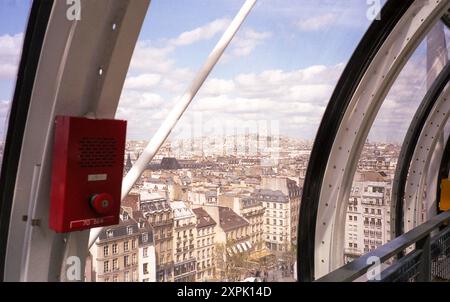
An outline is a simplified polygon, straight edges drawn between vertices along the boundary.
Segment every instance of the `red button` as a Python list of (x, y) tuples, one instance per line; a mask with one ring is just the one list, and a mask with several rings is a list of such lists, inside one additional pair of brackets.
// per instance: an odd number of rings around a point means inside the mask
[(90, 203), (95, 212), (102, 215), (108, 214), (111, 210), (113, 206), (113, 199), (111, 195), (106, 193), (101, 193), (103, 194), (96, 194), (91, 197)]

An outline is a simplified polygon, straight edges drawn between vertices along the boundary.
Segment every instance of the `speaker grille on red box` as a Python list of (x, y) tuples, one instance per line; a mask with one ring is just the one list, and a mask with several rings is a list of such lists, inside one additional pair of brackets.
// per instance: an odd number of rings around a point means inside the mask
[(113, 167), (116, 163), (117, 158), (116, 153), (116, 147), (117, 143), (116, 139), (112, 138), (84, 138), (80, 140), (79, 147), (79, 163), (82, 168), (96, 168)]

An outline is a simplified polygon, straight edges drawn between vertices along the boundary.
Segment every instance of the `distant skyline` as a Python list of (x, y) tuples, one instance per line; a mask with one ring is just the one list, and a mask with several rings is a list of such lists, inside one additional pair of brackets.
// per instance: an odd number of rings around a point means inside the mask
[[(259, 0), (235, 39), (172, 134), (171, 139), (192, 135), (186, 129), (198, 127), (199, 119), (210, 127), (202, 133), (221, 132), (224, 125), (231, 124), (237, 125), (247, 122), (278, 122), (280, 134), (307, 140), (313, 140), (324, 111), (338, 79), (348, 60), (371, 22), (367, 17), (368, 6), (365, 1), (355, 0)], [(208, 0), (174, 1), (152, 0), (132, 61), (120, 102), (117, 118), (129, 120), (128, 139), (150, 139), (178, 98), (182, 94), (209, 53), (245, 0), (212, 1)], [(425, 92), (426, 74), (425, 43), (421, 44), (392, 88), (369, 136), (370, 140), (398, 143), (402, 141), (413, 114)], [(12, 94), (26, 21), (31, 0), (5, 0), (0, 2), (0, 126), (0, 135), (4, 132), (5, 119)]]
[[(288, 139), (289, 140), (294, 140), (297, 142), (311, 144), (315, 141), (312, 139), (304, 139), (296, 137), (281, 135), (278, 139), (284, 140)], [(401, 144), (399, 143), (384, 141), (377, 141), (368, 139), (365, 144), (389, 144), (399, 146), (401, 147)], [(129, 138), (125, 141), (128, 143), (137, 143), (145, 145), (149, 144), (149, 140), (143, 139), (133, 139)], [(189, 141), (193, 138), (189, 139), (182, 139), (184, 138), (176, 139), (170, 138), (165, 142), (168, 143), (173, 143), (179, 141), (177, 140)], [(212, 138), (209, 136), (205, 136), (207, 137), (194, 137), (193, 140), (205, 139)], [(254, 137), (257, 133), (249, 133), (250, 137)], [(230, 138), (233, 136), (228, 136), (225, 138)], [(237, 137), (242, 137), (242, 135), (241, 135)]]

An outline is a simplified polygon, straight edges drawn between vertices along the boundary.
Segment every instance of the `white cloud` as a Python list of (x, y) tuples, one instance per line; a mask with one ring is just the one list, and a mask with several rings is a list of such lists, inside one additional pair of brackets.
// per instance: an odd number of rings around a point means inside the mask
[(272, 36), (272, 32), (259, 32), (254, 30), (250, 28), (246, 28), (231, 42), (230, 50), (227, 56), (238, 57), (244, 57), (250, 55), (256, 47)]
[[(189, 129), (193, 129), (200, 118), (203, 124), (212, 125), (237, 125), (247, 122), (278, 121), (283, 134), (298, 135), (311, 140), (315, 135), (326, 107), (336, 84), (344, 67), (344, 63), (331, 66), (317, 65), (291, 71), (277, 70), (267, 70), (257, 73), (236, 74), (232, 79), (216, 78), (209, 79), (183, 117), (174, 133), (185, 133)], [(370, 134), (370, 139), (391, 141), (403, 137), (414, 113), (425, 92), (426, 78), (426, 58), (413, 57), (407, 65), (393, 86), (382, 107)], [(152, 103), (145, 98), (137, 103), (151, 105), (149, 109), (131, 109), (122, 115), (131, 120), (130, 129), (138, 137), (150, 137), (153, 132), (160, 124), (174, 104), (174, 99)], [(140, 93), (147, 92), (169, 93), (172, 86), (161, 81), (153, 87), (143, 88), (145, 90), (132, 90)], [(127, 98), (126, 106), (133, 107), (134, 94)], [(159, 100), (148, 96), (149, 100)], [(185, 87), (186, 82), (180, 81), (185, 85), (179, 85)], [(180, 79), (171, 78), (176, 82)]]
[(130, 65), (131, 71), (143, 72), (147, 72), (162, 73), (168, 72), (174, 68), (175, 63), (173, 59), (169, 56), (173, 50), (173, 48), (167, 47), (160, 48), (153, 46), (150, 41), (139, 41), (136, 46)]
[[(182, 94), (194, 77), (195, 72), (188, 68), (181, 68), (174, 58), (177, 50), (182, 47), (213, 38), (225, 31), (231, 20), (223, 18), (214, 21), (189, 31), (182, 33), (175, 38), (163, 40), (158, 46), (151, 41), (138, 41), (130, 66), (130, 72), (126, 80), (123, 94), (118, 109), (118, 118), (129, 120), (129, 136), (149, 138), (149, 132), (156, 130), (174, 104), (177, 98)], [(236, 81), (217, 78), (206, 81), (200, 92), (198, 100), (202, 97), (212, 99), (223, 96), (230, 99), (236, 105), (234, 109), (239, 110), (245, 115), (246, 107), (253, 107), (255, 96), (251, 96), (245, 101), (246, 96), (236, 100)], [(249, 55), (256, 47), (272, 35), (268, 32), (260, 32), (247, 28), (239, 32), (232, 45), (230, 45), (228, 55), (235, 57), (241, 57)], [(212, 111), (218, 104), (208, 104)]]
[(3, 62), (0, 62), (0, 79), (12, 79), (17, 73), (17, 69), (19, 67), (15, 64)]
[(189, 45), (202, 40), (208, 40), (212, 38), (217, 34), (225, 31), (231, 21), (226, 18), (221, 19), (214, 20), (214, 21), (202, 26), (190, 31), (184, 32), (174, 39), (169, 40), (168, 45), (176, 47), (179, 46), (184, 46)]
[(21, 51), (23, 40), (23, 34), (21, 33), (13, 36), (7, 35), (0, 36), (0, 79), (11, 79), (15, 77), (17, 70), (20, 58)]
[[(191, 129), (201, 115), (203, 122), (222, 123), (232, 121), (236, 123), (244, 121), (265, 121), (278, 120), (285, 130), (294, 131), (294, 126), (305, 132), (305, 136), (313, 136), (330, 97), (334, 86), (343, 68), (342, 63), (334, 66), (313, 66), (288, 72), (281, 70), (267, 70), (259, 73), (239, 74), (230, 79), (214, 78), (208, 80), (179, 123), (178, 129)], [(145, 87), (138, 85), (124, 95), (119, 116), (130, 120), (130, 134), (138, 136), (149, 137), (149, 129), (156, 129), (160, 124), (174, 104), (175, 100), (171, 98), (166, 101), (153, 95), (154, 91), (170, 95), (172, 86), (162, 80), (153, 86)], [(150, 93), (147, 97), (139, 97), (144, 92)], [(300, 121), (306, 121), (306, 125), (299, 126)]]
[[(312, 137), (315, 133), (332, 92), (335, 84), (343, 68), (342, 63), (335, 66), (312, 66), (308, 68), (296, 70), (288, 72), (280, 70), (267, 70), (260, 73), (244, 74), (236, 75), (232, 80), (215, 79), (211, 81), (217, 85), (211, 85), (201, 93), (188, 110), (185, 117), (180, 122), (179, 128), (191, 128), (201, 116), (204, 123), (224, 124), (234, 124), (239, 128), (239, 123), (269, 121), (277, 120), (284, 131), (291, 134), (296, 131), (301, 131), (305, 137)], [(217, 86), (221, 93), (213, 94), (208, 90), (213, 88)]]
[(194, 76), (194, 72), (187, 68), (174, 68), (169, 72), (163, 75), (161, 83), (161, 88), (174, 94), (179, 95), (184, 92), (184, 91), (192, 80)]
[(13, 36), (9, 35), (9, 34), (1, 36), (0, 37), (0, 57), (18, 57), (20, 52), (23, 41), (23, 35), (24, 34), (20, 33)]
[(204, 85), (201, 89), (201, 93), (204, 95), (209, 95), (216, 96), (226, 94), (233, 92), (235, 88), (235, 84), (234, 81), (230, 80), (217, 79), (213, 78), (214, 79), (207, 80)]
[(0, 139), (1, 141), (4, 137), (7, 127), (7, 120), (10, 108), (10, 102), (5, 100), (0, 100)]
[(234, 97), (227, 95), (222, 95), (215, 97), (203, 98), (199, 99), (193, 107), (193, 110), (200, 112), (211, 112), (230, 113), (234, 114), (241, 113), (256, 113), (261, 112), (272, 109), (273, 103), (270, 99), (246, 98), (238, 97)]
[(128, 121), (128, 126), (127, 135), (131, 138), (138, 138), (149, 139), (162, 122), (162, 116), (159, 116), (163, 113), (167, 114), (167, 104), (163, 97), (155, 93), (134, 91), (125, 91), (121, 99), (120, 105), (117, 112), (116, 118), (123, 119)]
[(332, 90), (343, 69), (343, 65), (339, 64), (334, 66), (313, 66), (303, 69), (287, 72), (280, 70), (268, 70), (258, 74), (242, 74), (237, 76), (235, 80), (237, 88), (243, 96), (250, 97), (265, 97), (269, 91), (272, 98), (285, 102), (294, 102), (304, 99), (309, 99), (312, 101), (319, 101), (322, 103), (331, 96)]
[(156, 110), (165, 103), (163, 97), (155, 93), (148, 92), (144, 93), (133, 91), (127, 91), (124, 95), (121, 100), (121, 107), (126, 108), (131, 108), (141, 110)]
[(139, 90), (144, 89), (144, 90), (155, 86), (161, 82), (162, 75), (158, 74), (150, 73), (146, 74), (142, 74), (138, 76), (132, 77), (128, 77), (125, 82), (125, 89), (132, 89)]
[(299, 30), (304, 31), (315, 31), (332, 26), (334, 22), (338, 19), (336, 14), (331, 13), (327, 13), (321, 15), (312, 17), (302, 20), (298, 21), (297, 26)]
[[(162, 46), (155, 46), (152, 41), (139, 41), (136, 46), (131, 63), (131, 71), (151, 73), (163, 73), (173, 72), (178, 67), (175, 61), (172, 57), (179, 48), (193, 44), (200, 41), (212, 39), (226, 30), (230, 22), (226, 17), (222, 19), (218, 19), (190, 31), (183, 32), (177, 38), (165, 40)], [(221, 62), (228, 62), (227, 58), (234, 57), (244, 57), (250, 55), (256, 47), (272, 36), (271, 32), (259, 32), (250, 28), (247, 28), (239, 31), (237, 35), (232, 41), (226, 54), (222, 58)], [(205, 59), (207, 54), (205, 52)]]

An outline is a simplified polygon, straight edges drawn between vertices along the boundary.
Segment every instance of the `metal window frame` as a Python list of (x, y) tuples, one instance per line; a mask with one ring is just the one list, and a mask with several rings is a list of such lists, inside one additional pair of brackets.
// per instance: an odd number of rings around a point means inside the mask
[(343, 116), (349, 105), (350, 100), (363, 76), (366, 72), (371, 61), (403, 15), (412, 4), (412, 0), (402, 1), (400, 5), (391, 0), (386, 3), (381, 12), (382, 20), (374, 21), (365, 34), (348, 63), (334, 91), (323, 117), (314, 142), (304, 182), (304, 186), (300, 208), (298, 235), (297, 266), (297, 280), (305, 282), (313, 281), (315, 277), (315, 238), (320, 194), (326, 167), (334, 140), (337, 134), (337, 128), (342, 121)]
[[(433, 179), (437, 179), (439, 170), (432, 171), (429, 166), (434, 155), (440, 160), (442, 157), (442, 149), (436, 148), (439, 141), (443, 134), (445, 126), (450, 116), (450, 84), (447, 79), (446, 85), (442, 90), (420, 133), (419, 138), (417, 142), (409, 169), (413, 173), (409, 173), (405, 184), (403, 212), (404, 216), (403, 220), (404, 224), (404, 230), (408, 231), (416, 227), (421, 224), (422, 203), (428, 201), (423, 193), (426, 189), (428, 180)], [(435, 187), (429, 188), (434, 196), (435, 191)], [(435, 201), (435, 198), (431, 198), (431, 201)]]
[(343, 240), (345, 224), (346, 206), (358, 158), (372, 124), (381, 105), (391, 86), (411, 55), (425, 35), (440, 18), (450, 5), (445, 1), (428, 2), (412, 1), (391, 1), (385, 4), (381, 13), (382, 19), (373, 23), (352, 57), (339, 82), (328, 106), (314, 144), (304, 184), (304, 190), (300, 214), (298, 262), (298, 280), (309, 281), (322, 276), (343, 265)]
[[(405, 138), (403, 142), (399, 157), (393, 182), (391, 204), (391, 219), (395, 224), (395, 228), (391, 229), (391, 233), (392, 239), (404, 233), (404, 204), (405, 190), (408, 179), (411, 163), (414, 157), (414, 153), (427, 120), (450, 79), (450, 63), (447, 64), (437, 77), (435, 81), (426, 94), (414, 116)], [(423, 173), (416, 170), (412, 170), (413, 174), (418, 173)], [(407, 230), (412, 229), (408, 226)]]

